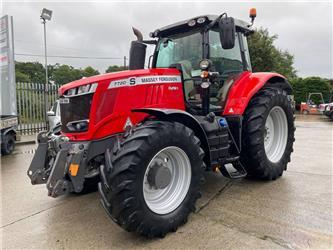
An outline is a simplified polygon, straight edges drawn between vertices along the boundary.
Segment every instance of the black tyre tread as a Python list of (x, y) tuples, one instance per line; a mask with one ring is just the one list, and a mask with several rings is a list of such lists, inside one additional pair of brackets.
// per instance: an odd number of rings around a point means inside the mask
[[(115, 146), (113, 160), (112, 158), (113, 171), (109, 174), (106, 168), (101, 167), (101, 182), (98, 189), (101, 193), (101, 200), (105, 209), (114, 221), (126, 230), (131, 232), (133, 231), (148, 237), (163, 237), (167, 233), (171, 231), (176, 231), (179, 226), (185, 223), (190, 212), (195, 211), (195, 202), (200, 196), (200, 186), (204, 181), (203, 175), (204, 169), (204, 165), (203, 161), (204, 153), (200, 146), (200, 140), (194, 134), (192, 130), (177, 122), (148, 121), (140, 126), (133, 129), (132, 133), (125, 138), (122, 142)], [(156, 139), (162, 137), (169, 141), (177, 140), (172, 137), (174, 132), (177, 134), (185, 134), (187, 139), (187, 143), (191, 143), (195, 149), (197, 164), (201, 164), (195, 175), (192, 175), (191, 186), (191, 194), (182, 203), (181, 213), (176, 217), (169, 218), (166, 223), (155, 223), (160, 219), (147, 217), (140, 204), (136, 187), (136, 181), (139, 172), (142, 167), (140, 164), (147, 153), (159, 143)]]
[[(4, 140), (1, 144), (1, 154), (4, 155), (8, 155), (12, 153), (14, 151), (15, 147), (15, 134), (11, 133), (9, 133), (4, 136)], [(11, 149), (8, 144), (9, 142), (10, 140), (12, 144), (13, 142), (13, 145)]]
[[(259, 91), (251, 100), (245, 112), (243, 124), (242, 139), (242, 145), (241, 162), (245, 167), (250, 176), (267, 180), (274, 180), (280, 177), (287, 168), (287, 165), (290, 160), (290, 156), (293, 151), (293, 142), (295, 141), (294, 134), (295, 129), (294, 122), (294, 116), (292, 107), (285, 92), (277, 88), (266, 88)], [(280, 161), (274, 164), (269, 161), (266, 156), (265, 150), (263, 146), (263, 134), (266, 118), (270, 110), (273, 103), (281, 104), (286, 114), (288, 122), (288, 136), (286, 149), (284, 154)]]

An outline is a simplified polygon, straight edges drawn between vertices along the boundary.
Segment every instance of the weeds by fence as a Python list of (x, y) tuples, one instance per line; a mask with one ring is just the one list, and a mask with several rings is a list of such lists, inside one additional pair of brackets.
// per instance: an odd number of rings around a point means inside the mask
[[(37, 133), (41, 131), (46, 129), (46, 125), (45, 120), (46, 120), (45, 97), (45, 84), (35, 83), (16, 83), (17, 99), (17, 108), (19, 120), (18, 131), (21, 135), (32, 134)], [(49, 109), (54, 103), (57, 98), (57, 91), (60, 86), (52, 84), (48, 86), (48, 92), (47, 96), (49, 105)]]

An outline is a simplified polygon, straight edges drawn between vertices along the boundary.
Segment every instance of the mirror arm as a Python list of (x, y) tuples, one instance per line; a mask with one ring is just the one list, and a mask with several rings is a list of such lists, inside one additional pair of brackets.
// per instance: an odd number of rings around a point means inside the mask
[(226, 12), (223, 13), (214, 20), (209, 24), (206, 26), (206, 31), (210, 29), (214, 26), (215, 26), (215, 25), (220, 19), (221, 18), (225, 15), (227, 17), (228, 17)]
[(254, 18), (251, 18), (251, 22), (248, 26), (247, 24), (247, 27), (250, 28), (253, 26), (254, 22)]

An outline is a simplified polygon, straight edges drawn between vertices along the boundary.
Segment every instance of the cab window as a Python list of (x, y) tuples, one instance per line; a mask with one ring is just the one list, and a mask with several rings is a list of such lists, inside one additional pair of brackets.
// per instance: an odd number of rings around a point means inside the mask
[(250, 57), (248, 46), (247, 39), (245, 35), (241, 33), (240, 34), (242, 40), (244, 53), (247, 66), (247, 70), (252, 71)]
[(200, 75), (200, 71), (199, 64), (202, 58), (202, 35), (198, 32), (193, 33), (186, 33), (176, 36), (172, 36), (160, 39), (157, 49), (158, 53), (156, 64), (157, 69), (158, 68), (168, 67), (172, 64), (181, 64), (183, 68), (184, 78), (190, 78), (197, 75)]
[(156, 67), (158, 68), (169, 67), (173, 64), (180, 64), (182, 69), (182, 73), (184, 81), (184, 93), (186, 101), (192, 102), (199, 103), (201, 102), (200, 95), (198, 92), (199, 87), (195, 87), (194, 78), (199, 77), (201, 73), (200, 69), (199, 64), (202, 59), (203, 50), (202, 47), (202, 43), (203, 37), (201, 33), (197, 31), (193, 31), (178, 35), (162, 38), (159, 41), (157, 48), (158, 55), (157, 53)]
[(215, 71), (219, 72), (221, 76), (222, 75), (228, 75), (232, 73), (238, 73), (243, 71), (243, 66), (241, 52), (238, 38), (239, 34), (236, 32), (235, 39), (235, 44), (234, 48), (230, 49), (223, 49), (221, 45), (219, 32), (215, 31), (209, 31), (209, 48), (210, 58), (212, 62), (215, 67)]
[(209, 57), (212, 62), (213, 66), (212, 70), (219, 72), (219, 77), (214, 81), (210, 87), (210, 111), (216, 111), (221, 110), (224, 105), (227, 96), (228, 90), (233, 82), (234, 75), (238, 74), (244, 71), (244, 67), (241, 53), (239, 37), (242, 34), (238, 33), (235, 34), (235, 46), (231, 49), (223, 49), (221, 45), (220, 39), (220, 35), (218, 31), (211, 30), (209, 33)]

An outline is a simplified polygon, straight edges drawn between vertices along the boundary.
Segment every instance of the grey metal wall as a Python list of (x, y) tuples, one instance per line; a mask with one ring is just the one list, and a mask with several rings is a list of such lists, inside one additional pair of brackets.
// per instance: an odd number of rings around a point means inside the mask
[(1, 90), (1, 97), (0, 115), (17, 115), (16, 104), (15, 78), (14, 46), (13, 39), (13, 18), (7, 15), (0, 18), (0, 58)]

